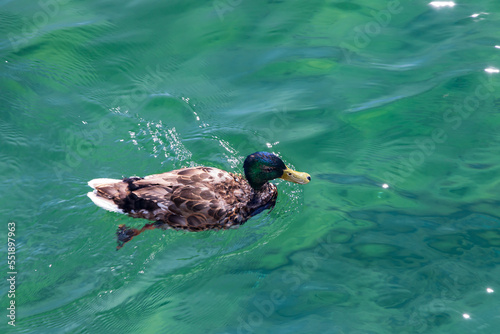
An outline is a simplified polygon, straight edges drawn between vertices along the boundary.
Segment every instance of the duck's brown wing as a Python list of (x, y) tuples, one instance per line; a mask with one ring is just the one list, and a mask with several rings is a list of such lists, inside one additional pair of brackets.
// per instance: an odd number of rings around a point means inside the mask
[(148, 176), (144, 178), (128, 178), (119, 183), (109, 185), (105, 188), (97, 188), (98, 194), (111, 198), (121, 211), (133, 217), (146, 219), (165, 223), (174, 228), (193, 230), (198, 230), (226, 228), (227, 224), (238, 218), (237, 214), (249, 201), (252, 191), (245, 180), (230, 173), (215, 168), (203, 167), (193, 167), (174, 171), (166, 173)]

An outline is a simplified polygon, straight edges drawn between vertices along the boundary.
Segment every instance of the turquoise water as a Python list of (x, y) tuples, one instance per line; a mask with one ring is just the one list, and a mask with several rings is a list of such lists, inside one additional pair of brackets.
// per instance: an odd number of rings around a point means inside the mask
[[(155, 1), (6, 1), (0, 1), (0, 171), (5, 181), (0, 185), (2, 258), (0, 268), (4, 280), (0, 287), (0, 332), (27, 333), (497, 333), (500, 326), (500, 217), (498, 213), (500, 168), (500, 36), (500, 2), (491, 0), (461, 1), (452, 6), (437, 7), (426, 1)], [(116, 252), (115, 230), (120, 223), (139, 227), (145, 222), (99, 209), (86, 197), (88, 179), (144, 175), (203, 164), (241, 173), (244, 156), (260, 149), (278, 153), (288, 165), (312, 175), (312, 182), (304, 186), (278, 181), (279, 199), (274, 210), (255, 217), (237, 230), (214, 232), (147, 231)], [(8, 234), (8, 222), (15, 223), (15, 297), (9, 297)], [(8, 324), (9, 302), (15, 301), (15, 328)]]

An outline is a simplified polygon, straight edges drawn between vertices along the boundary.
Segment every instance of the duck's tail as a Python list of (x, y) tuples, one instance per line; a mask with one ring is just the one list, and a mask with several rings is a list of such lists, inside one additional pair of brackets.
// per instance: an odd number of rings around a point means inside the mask
[[(124, 211), (115, 203), (114, 199), (120, 197), (122, 180), (104, 178), (94, 179), (88, 182), (88, 185), (95, 190), (87, 193), (88, 197), (98, 206), (108, 211), (120, 213), (124, 213)], [(125, 183), (123, 188), (126, 188), (127, 184)]]

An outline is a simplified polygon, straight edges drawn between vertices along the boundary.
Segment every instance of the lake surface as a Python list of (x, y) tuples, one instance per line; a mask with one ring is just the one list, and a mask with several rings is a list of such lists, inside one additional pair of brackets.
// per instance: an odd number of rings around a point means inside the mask
[[(140, 1), (0, 0), (0, 171), (5, 180), (0, 184), (1, 250), (1, 333), (302, 333), (369, 334), (400, 333), (497, 333), (500, 326), (500, 41), (500, 2), (494, 0), (443, 2), (417, 1), (256, 1), (234, 0), (196, 1)], [(88, 180), (101, 177), (118, 178), (159, 173), (182, 167), (204, 165), (241, 173), (245, 155), (264, 150), (277, 153), (289, 166), (311, 174), (312, 182), (304, 186), (276, 180), (279, 192), (277, 207), (252, 219), (238, 229), (216, 232), (146, 231), (117, 252), (115, 234), (118, 224), (140, 227), (146, 222), (100, 209), (87, 198)], [(9, 325), (10, 305), (15, 301), (15, 327)], [(8, 245), (8, 231), (14, 225), (11, 237), (16, 241)], [(12, 254), (16, 264), (7, 265)]]

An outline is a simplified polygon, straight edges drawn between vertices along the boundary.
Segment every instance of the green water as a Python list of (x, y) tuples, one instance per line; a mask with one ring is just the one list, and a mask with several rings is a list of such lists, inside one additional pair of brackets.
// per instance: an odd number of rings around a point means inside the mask
[[(0, 332), (19, 333), (474, 333), (497, 333), (500, 326), (500, 217), (498, 213), (500, 167), (500, 65), (500, 3), (495, 0), (459, 1), (452, 7), (435, 8), (426, 1), (130, 1), (0, 1), (0, 171), (4, 181), (0, 185), (1, 248)], [(238, 229), (216, 232), (148, 231), (115, 252), (117, 225), (143, 226), (144, 222), (97, 208), (86, 196), (90, 178), (155, 174), (184, 166), (207, 165), (241, 173), (244, 156), (261, 149), (278, 153), (288, 165), (312, 175), (312, 182), (304, 186), (278, 181), (279, 197), (274, 211), (257, 216)], [(15, 297), (9, 297), (8, 222), (15, 222)], [(9, 302), (16, 301), (15, 328), (8, 324)]]

